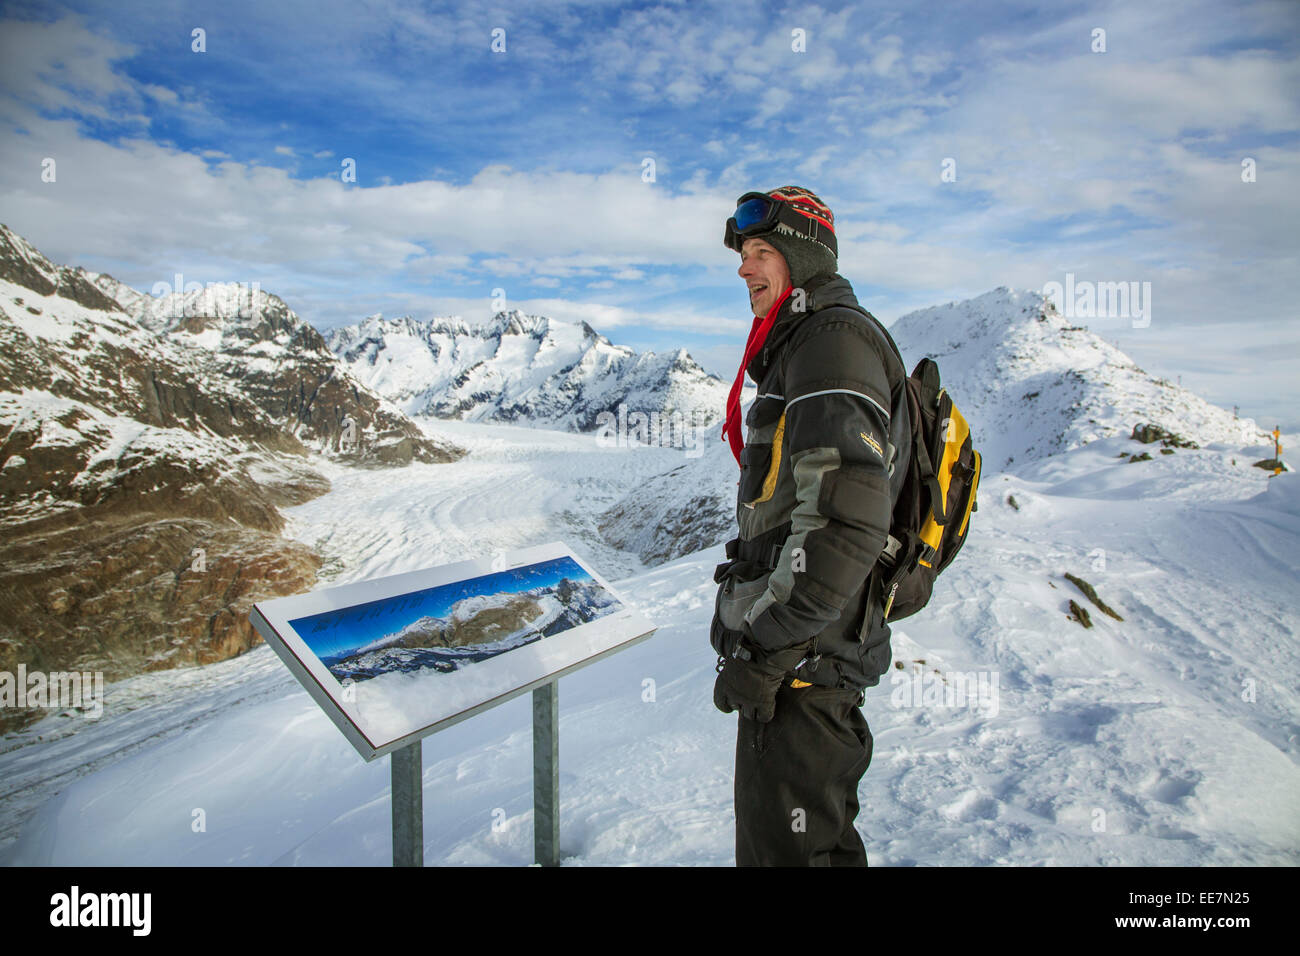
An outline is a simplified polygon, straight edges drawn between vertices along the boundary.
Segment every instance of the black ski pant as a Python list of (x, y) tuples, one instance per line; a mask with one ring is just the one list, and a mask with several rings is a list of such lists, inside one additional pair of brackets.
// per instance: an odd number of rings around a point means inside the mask
[(735, 775), (736, 861), (738, 866), (867, 866), (866, 849), (853, 824), (859, 810), (858, 785), (871, 760), (873, 740), (860, 707), (863, 698), (859, 691), (815, 686), (795, 688), (787, 681), (777, 693), (774, 720), (764, 724), (739, 716)]

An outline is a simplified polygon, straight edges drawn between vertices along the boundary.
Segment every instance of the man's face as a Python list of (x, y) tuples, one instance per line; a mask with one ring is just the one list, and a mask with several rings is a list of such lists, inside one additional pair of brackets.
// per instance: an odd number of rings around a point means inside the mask
[(739, 276), (745, 281), (749, 291), (752, 311), (755, 316), (764, 316), (771, 307), (790, 284), (789, 269), (785, 259), (777, 249), (761, 238), (749, 238), (744, 241), (741, 253), (742, 261), (738, 271)]

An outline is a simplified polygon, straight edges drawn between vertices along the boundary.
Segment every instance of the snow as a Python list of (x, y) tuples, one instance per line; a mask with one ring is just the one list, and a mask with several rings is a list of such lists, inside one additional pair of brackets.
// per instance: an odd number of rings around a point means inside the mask
[[(196, 334), (175, 331), (170, 334), (172, 339), (192, 347), (214, 352), (219, 351), (223, 343), (223, 329), (219, 326), (214, 326)], [(267, 342), (257, 343), (257, 347), (263, 347), (269, 350), (275, 349), (275, 344)]]
[(447, 655), (480, 653), (490, 648), (510, 651), (473, 664), (474, 680), (442, 683), (424, 673), (389, 672), (354, 685), (360, 727), (369, 739), (378, 743), (391, 741), (472, 708), (483, 701), (502, 696), (536, 678), (538, 674), (554, 673), (574, 660), (596, 655), (610, 647), (610, 636), (587, 629), (562, 640), (536, 638), (537, 632), (563, 613), (566, 608), (549, 594), (541, 600), (542, 613), (524, 626), (488, 644), (451, 650)]
[(970, 300), (924, 309), (900, 317), (889, 329), (911, 369), (921, 357), (930, 356), (939, 364), (941, 380), (969, 422), (987, 468), (1000, 468), (1123, 433), (1126, 437), (1136, 423), (1158, 423), (1200, 444), (1223, 442), (1234, 446), (1265, 441), (1266, 435), (1251, 418), (1235, 419), (1230, 411), (1208, 403), (1189, 390), (1146, 374), (1123, 352), (1085, 327), (1072, 325), (1040, 293), (1000, 288)]
[(453, 467), (414, 463), (403, 468), (398, 481), (385, 472), (369, 473), (332, 462), (317, 462), (313, 466), (351, 499), (368, 502), (365, 508), (347, 512), (329, 495), (285, 511), (287, 534), (320, 548), (325, 554), (348, 554), (347, 580), (364, 580), (563, 539), (572, 545), (577, 556), (608, 579), (629, 574), (642, 565), (635, 558), (604, 543), (595, 527), (603, 509), (644, 481), (688, 460), (684, 450), (658, 447), (602, 448), (593, 436), (506, 425), (423, 419), (426, 430), (467, 448), (471, 454)]
[(584, 325), (511, 311), (502, 312), (483, 325), (471, 326), (458, 317), (417, 321), (408, 317), (386, 320), (378, 315), (329, 333), (329, 346), (355, 377), (409, 414), (432, 414), (469, 421), (504, 420), (559, 427), (588, 429), (595, 414), (625, 402), (629, 409), (675, 411), (707, 425), (721, 416), (728, 385), (704, 372), (682, 349), (672, 355), (636, 354), (628, 347), (616, 346)]
[[(65, 378), (65, 385), (83, 401), (75, 402), (51, 396), (42, 408), (32, 404), (34, 391), (23, 392), (21, 402), (43, 417), (62, 414), (76, 407), (81, 417), (95, 418), (110, 411), (134, 411), (135, 403), (123, 392), (129, 386), (120, 376), (115, 380), (95, 370), (114, 367), (121, 357), (115, 350), (156, 361), (160, 367), (181, 373), (212, 396), (235, 395), (242, 387), (240, 382), (205, 370), (213, 355), (207, 348), (195, 349), (192, 344), (209, 342), (204, 335), (177, 334), (175, 341), (148, 330), (128, 316), (86, 308), (76, 302), (57, 296), (43, 296), (0, 278), (0, 313), (34, 345), (49, 350), (38, 354), (49, 363), (56, 381)], [(11, 303), (19, 298), (42, 313), (37, 316)], [(130, 299), (126, 292), (151, 302), (151, 297), (142, 297), (123, 286), (120, 298)], [(113, 280), (101, 275), (96, 284), (106, 288)], [(20, 337), (18, 347), (27, 346)], [(13, 392), (4, 397), (12, 402)]]
[[(182, 462), (193, 470), (230, 461), (240, 455), (240, 448), (232, 442), (210, 433), (203, 434), (176, 427), (167, 428), (145, 424), (132, 418), (112, 414), (87, 403), (54, 395), (44, 390), (30, 389), (0, 394), (0, 427), (5, 433), (28, 432), (33, 437), (27, 454), (35, 456), (51, 448), (72, 449), (82, 458), (79, 472), (67, 480), (71, 488), (90, 489), (109, 486), (126, 474), (158, 459)], [(63, 495), (57, 499), (49, 496), (16, 498), (9, 512), (12, 517), (35, 518), (80, 507), (76, 498)], [(27, 460), (13, 456), (4, 466), (16, 468)]]
[(38, 431), (38, 436), (33, 445), (40, 447), (74, 447), (86, 439), (79, 432), (62, 424), (58, 419), (73, 414), (87, 414), (93, 411), (81, 403), (60, 397), (43, 390), (26, 389), (21, 392), (0, 394), (0, 426), (6, 430), (6, 434), (18, 431)]
[[(79, 473), (72, 481), (73, 485), (90, 484), (103, 485), (115, 477), (103, 469), (110, 467), (123, 472), (132, 470), (133, 466), (153, 457), (162, 457), (184, 462), (190, 469), (227, 462), (239, 454), (239, 446), (216, 436), (209, 437), (181, 428), (165, 428), (145, 424), (130, 418), (106, 415), (90, 406), (82, 405), (89, 423), (81, 425), (81, 432), (73, 433), (77, 442), (87, 442), (87, 450), (94, 449)], [(50, 434), (51, 421), (42, 422), (41, 444), (54, 444)]]
[[(969, 540), (924, 612), (894, 627), (894, 669), (868, 692), (864, 711), (876, 740), (873, 761), (862, 782), (859, 825), (873, 865), (1294, 865), (1300, 861), (1300, 615), (1293, 604), (1300, 552), (1300, 478), (1249, 468), (1250, 448), (1225, 444), (1132, 463), (1117, 456), (1139, 446), (1122, 438), (1107, 438), (1007, 472), (986, 472)], [(732, 771), (736, 719), (713, 709), (714, 658), (707, 639), (720, 545), (649, 570), (598, 539), (592, 517), (648, 479), (688, 460), (680, 450), (602, 448), (588, 435), (438, 420), (436, 428), (472, 452), (461, 462), (386, 473), (321, 463), (334, 491), (288, 512), (293, 534), (330, 555), (332, 580), (341, 583), (562, 538), (660, 629), (652, 639), (560, 681), (561, 841), (567, 865), (729, 865), (733, 859)], [(387, 762), (365, 763), (265, 646), (242, 657), (198, 670), (150, 674), (108, 686), (103, 719), (52, 716), (3, 742), (0, 861), (7, 864), (386, 865), (390, 859)], [(526, 695), (424, 740), (425, 856), (428, 864), (523, 865), (531, 861), (531, 710)], [(1126, 619), (1120, 623), (1094, 610), (1090, 631), (1065, 618), (1070, 598), (1091, 607), (1062, 574), (1083, 576)], [(943, 706), (941, 688), (981, 675), (997, 706)], [(195, 809), (204, 810), (206, 831), (190, 829)]]

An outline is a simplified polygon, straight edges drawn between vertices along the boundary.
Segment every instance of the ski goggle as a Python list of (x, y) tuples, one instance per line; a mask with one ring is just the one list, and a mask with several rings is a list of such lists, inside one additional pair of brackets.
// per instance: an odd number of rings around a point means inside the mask
[(774, 199), (765, 193), (753, 192), (742, 195), (737, 201), (736, 210), (725, 226), (724, 245), (740, 253), (745, 239), (771, 232), (781, 223), (828, 246), (833, 255), (837, 255), (837, 242), (832, 229), (820, 227), (817, 221), (801, 213), (787, 202)]

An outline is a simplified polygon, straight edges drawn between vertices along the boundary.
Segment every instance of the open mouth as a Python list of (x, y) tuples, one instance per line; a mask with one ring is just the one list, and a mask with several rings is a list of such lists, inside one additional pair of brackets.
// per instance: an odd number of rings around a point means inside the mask
[(768, 286), (765, 284), (759, 284), (750, 287), (750, 296), (758, 296), (767, 290)]

